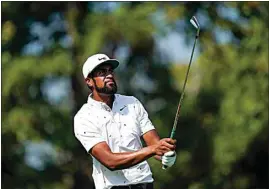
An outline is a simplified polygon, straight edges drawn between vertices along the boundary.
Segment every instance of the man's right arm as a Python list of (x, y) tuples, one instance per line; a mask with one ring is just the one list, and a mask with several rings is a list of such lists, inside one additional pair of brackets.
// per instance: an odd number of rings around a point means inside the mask
[(106, 142), (101, 142), (92, 147), (90, 151), (91, 154), (100, 162), (109, 169), (113, 171), (116, 170), (128, 168), (137, 164), (155, 155), (162, 155), (167, 152), (175, 149), (175, 141), (169, 138), (166, 138), (161, 140), (156, 144), (145, 147), (137, 151), (133, 152), (129, 152), (113, 153), (109, 147)]
[(77, 115), (74, 119), (74, 129), (75, 135), (87, 151), (101, 163), (109, 169), (112, 170), (124, 169), (135, 165), (155, 155), (161, 156), (167, 152), (175, 149), (175, 140), (167, 138), (160, 140), (156, 143), (153, 144), (134, 152), (113, 153), (106, 142), (97, 126), (92, 123), (89, 119), (82, 115)]

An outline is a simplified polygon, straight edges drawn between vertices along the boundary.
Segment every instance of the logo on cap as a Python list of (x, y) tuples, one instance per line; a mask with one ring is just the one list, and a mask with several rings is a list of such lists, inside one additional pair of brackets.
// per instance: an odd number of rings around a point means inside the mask
[(106, 60), (106, 57), (101, 57), (103, 58), (98, 58), (98, 60)]

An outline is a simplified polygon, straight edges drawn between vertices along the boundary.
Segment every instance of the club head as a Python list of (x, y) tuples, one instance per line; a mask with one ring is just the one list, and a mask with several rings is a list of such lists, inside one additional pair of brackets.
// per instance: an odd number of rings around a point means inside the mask
[(190, 21), (193, 26), (197, 29), (199, 30), (200, 28), (200, 26), (195, 16), (193, 16)]
[(199, 36), (200, 26), (195, 16), (193, 16), (190, 21), (193, 26), (197, 29), (197, 38)]

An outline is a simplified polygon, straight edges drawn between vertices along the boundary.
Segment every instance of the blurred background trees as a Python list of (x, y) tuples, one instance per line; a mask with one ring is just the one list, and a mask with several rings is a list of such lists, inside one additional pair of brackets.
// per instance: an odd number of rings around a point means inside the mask
[[(70, 188), (75, 189), (94, 188), (91, 172), (91, 159), (75, 138), (73, 132), (73, 116), (86, 100), (89, 92), (83, 81), (81, 67), (88, 56), (100, 51), (120, 60), (121, 66), (116, 70), (119, 86), (119, 93), (136, 96), (143, 102), (161, 137), (169, 137), (181, 91), (191, 50), (181, 48), (192, 45), (195, 33), (189, 21), (192, 15), (196, 15), (201, 25), (202, 29), (188, 83), (176, 137), (178, 142), (178, 155), (176, 165), (164, 172), (159, 162), (149, 159), (154, 175), (156, 189), (176, 189), (180, 188), (197, 189), (251, 189), (268, 187), (268, 17), (268, 2), (1, 2), (2, 46), (2, 94), (2, 188), (14, 188), (41, 189), (50, 188), (65, 189)], [(176, 33), (183, 37), (182, 43), (171, 46), (160, 45), (163, 39)], [(177, 55), (186, 58), (179, 61), (171, 58), (171, 52)]]

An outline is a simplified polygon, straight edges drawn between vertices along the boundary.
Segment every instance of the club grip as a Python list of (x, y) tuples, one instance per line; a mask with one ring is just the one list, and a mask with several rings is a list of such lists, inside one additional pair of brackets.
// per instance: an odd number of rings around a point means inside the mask
[[(174, 128), (171, 132), (170, 137), (172, 140), (174, 137), (176, 132)], [(169, 167), (165, 165), (162, 165), (162, 169), (165, 170)]]
[[(172, 157), (176, 155), (176, 152), (174, 151), (170, 151), (165, 154), (169, 157)], [(164, 169), (164, 170), (168, 168), (168, 166), (164, 165), (162, 165), (162, 169)]]
[(174, 128), (171, 132), (170, 137), (172, 139), (174, 139), (176, 131), (175, 130)]

